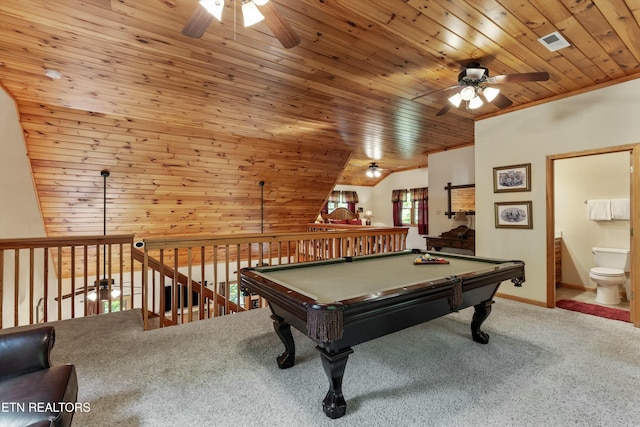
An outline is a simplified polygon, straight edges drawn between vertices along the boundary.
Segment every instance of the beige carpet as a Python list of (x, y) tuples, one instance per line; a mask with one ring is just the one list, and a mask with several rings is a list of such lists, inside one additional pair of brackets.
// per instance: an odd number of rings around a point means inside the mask
[(54, 363), (75, 362), (80, 382), (79, 400), (90, 404), (90, 412), (76, 414), (74, 426), (480, 426), (632, 426), (640, 419), (640, 398), (637, 391), (640, 378), (640, 331), (625, 323), (558, 309), (552, 310), (499, 299), (483, 328), (492, 338), (487, 346), (471, 341), (469, 326), (472, 310), (466, 310), (355, 347), (346, 367), (344, 391), (348, 406), (346, 416), (332, 421), (321, 412), (321, 401), (329, 386), (312, 341), (296, 332), (297, 365), (287, 370), (278, 370), (274, 359), (283, 349), (273, 330), (267, 309), (143, 333), (139, 310), (55, 323), (58, 338), (53, 355)]

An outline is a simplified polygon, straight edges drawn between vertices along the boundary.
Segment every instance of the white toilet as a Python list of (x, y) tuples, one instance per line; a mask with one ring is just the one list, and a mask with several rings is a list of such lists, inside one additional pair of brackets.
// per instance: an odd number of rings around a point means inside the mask
[(620, 285), (624, 285), (627, 279), (626, 273), (629, 272), (629, 250), (612, 248), (593, 247), (592, 252), (594, 256), (596, 267), (590, 269), (589, 277), (597, 284), (596, 293), (596, 302), (608, 305), (615, 305), (621, 303), (620, 292)]

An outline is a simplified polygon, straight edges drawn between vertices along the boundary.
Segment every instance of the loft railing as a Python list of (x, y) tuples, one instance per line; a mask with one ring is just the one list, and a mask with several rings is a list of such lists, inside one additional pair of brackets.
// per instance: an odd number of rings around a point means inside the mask
[[(133, 235), (113, 236), (61, 237), (49, 238), (0, 239), (0, 328), (79, 317), (111, 311), (113, 307), (124, 307), (130, 298), (126, 294), (133, 294), (133, 274), (131, 253)], [(98, 297), (100, 284), (105, 287), (106, 303)], [(95, 300), (90, 299), (89, 295), (96, 295)]]
[[(145, 256), (143, 278), (143, 289), (154, 289), (153, 276), (149, 274), (151, 269), (151, 259), (168, 259), (185, 272), (187, 285), (181, 294), (185, 295), (186, 305), (179, 320), (185, 322), (205, 317), (204, 312), (210, 317), (264, 306), (266, 302), (257, 297), (243, 296), (239, 285), (241, 268), (260, 265), (278, 265), (318, 260), (405, 250), (408, 229), (400, 227), (387, 228), (361, 227), (342, 230), (331, 227), (326, 231), (313, 231), (324, 227), (319, 224), (309, 224), (307, 232), (192, 237), (144, 239)], [(164, 324), (162, 311), (158, 312), (157, 306), (162, 306), (161, 297), (151, 297), (147, 291), (142, 306), (144, 329), (150, 328), (149, 320), (157, 315), (161, 318), (160, 325)], [(197, 292), (201, 283), (217, 296), (207, 304), (191, 299)], [(172, 314), (171, 324), (178, 319)], [(159, 280), (165, 280), (163, 274)]]
[(404, 250), (408, 228), (383, 228), (363, 227), (342, 230), (335, 226), (327, 230), (321, 224), (309, 224), (309, 232), (191, 237), (165, 239), (161, 238), (146, 239), (142, 250), (135, 249), (134, 235), (14, 239), (0, 240), (0, 329), (17, 326), (66, 319), (135, 308), (142, 308), (145, 330), (152, 327), (150, 320), (159, 319), (158, 326), (168, 326), (264, 306), (265, 302), (257, 298), (243, 296), (239, 287), (239, 272), (242, 267), (269, 264), (282, 264)]

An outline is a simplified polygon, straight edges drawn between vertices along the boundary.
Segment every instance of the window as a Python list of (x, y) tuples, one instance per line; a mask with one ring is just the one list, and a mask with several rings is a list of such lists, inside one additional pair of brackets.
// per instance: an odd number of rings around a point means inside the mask
[(405, 189), (393, 190), (391, 200), (393, 207), (393, 222), (394, 226), (409, 225), (417, 225), (420, 234), (428, 234), (428, 187), (422, 188), (415, 188), (408, 190)]
[(402, 204), (402, 208), (401, 221), (403, 225), (418, 225), (418, 205), (417, 201), (413, 200), (412, 194), (411, 192), (407, 192), (405, 201)]
[(326, 213), (331, 212), (337, 208), (345, 208), (355, 213), (356, 204), (358, 203), (358, 199), (357, 192), (351, 191), (332, 191), (327, 201), (326, 208)]

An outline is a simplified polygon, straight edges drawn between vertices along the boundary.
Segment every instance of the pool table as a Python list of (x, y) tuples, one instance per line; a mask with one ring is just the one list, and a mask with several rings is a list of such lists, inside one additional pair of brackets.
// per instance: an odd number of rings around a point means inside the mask
[[(295, 346), (290, 327), (294, 327), (316, 342), (324, 370), (329, 380), (329, 390), (323, 401), (323, 411), (331, 418), (339, 418), (346, 413), (346, 402), (342, 392), (342, 381), (348, 356), (353, 352), (352, 346), (473, 306), (475, 311), (471, 323), (471, 334), (474, 341), (484, 344), (489, 342), (489, 335), (479, 329), (490, 313), (494, 295), (502, 281), (510, 280), (519, 287), (524, 280), (524, 262), (511, 261), (434, 252), (413, 251), (401, 252), (312, 262), (241, 269), (242, 292), (256, 294), (268, 300), (275, 331), (284, 345), (285, 351), (277, 357), (277, 365), (283, 369), (294, 366)], [(440, 264), (413, 264), (420, 255), (439, 258)]]

